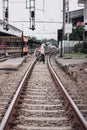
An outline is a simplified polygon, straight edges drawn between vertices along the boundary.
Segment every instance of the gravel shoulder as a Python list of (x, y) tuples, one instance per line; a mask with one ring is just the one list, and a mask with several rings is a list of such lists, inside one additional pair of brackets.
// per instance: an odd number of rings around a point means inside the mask
[(81, 98), (83, 99), (83, 102), (86, 98), (87, 100), (87, 59), (64, 59), (56, 58), (56, 62), (59, 67), (60, 67), (62, 71), (62, 76), (60, 73), (61, 80), (63, 80), (67, 86), (68, 86), (72, 89), (73, 87), (73, 85), (75, 89), (73, 89), (74, 93), (78, 94), (80, 97)]
[(20, 67), (16, 70), (11, 70), (13, 69), (9, 70), (8, 69), (6, 70), (0, 70), (0, 120), (2, 119), (3, 115), (8, 107), (11, 101), (11, 100), (13, 97), (17, 89), (18, 85), (19, 84), (27, 69), (34, 59), (32, 58), (34, 57), (30, 57), (26, 59)]

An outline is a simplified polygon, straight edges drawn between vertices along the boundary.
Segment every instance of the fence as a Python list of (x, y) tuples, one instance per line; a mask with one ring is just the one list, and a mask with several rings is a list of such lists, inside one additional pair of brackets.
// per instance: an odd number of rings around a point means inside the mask
[[(74, 47), (78, 42), (79, 41), (63, 41), (62, 44), (62, 54), (67, 53), (72, 53), (74, 51)], [(59, 53), (61, 53), (61, 42), (59, 42)], [(83, 43), (83, 41), (79, 42), (81, 43)]]

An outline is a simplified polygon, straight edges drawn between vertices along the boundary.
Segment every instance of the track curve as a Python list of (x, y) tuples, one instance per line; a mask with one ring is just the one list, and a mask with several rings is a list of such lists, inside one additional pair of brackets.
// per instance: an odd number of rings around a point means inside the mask
[[(86, 130), (86, 123), (84, 119), (82, 122), (83, 116), (77, 111), (79, 111), (66, 91), (59, 80), (56, 74), (52, 78), (48, 70), (48, 69), (49, 68), (51, 72), (52, 76), (54, 72), (53, 71), (49, 61), (48, 62), (48, 66), (47, 68), (47, 59), (45, 64), (41, 63), (35, 61), (31, 66), (29, 70), (26, 73), (18, 89), (20, 92), (19, 96), (18, 95), (19, 92), (17, 92), (16, 93), (13, 100), (14, 100), (13, 107), (14, 105), (14, 109), (10, 109), (11, 113), (9, 111), (10, 119), (8, 115), (8, 119), (7, 120), (2, 126), (3, 122), (3, 120), (1, 124), (0, 130)], [(71, 103), (70, 111), (71, 111), (75, 112), (74, 117), (76, 114), (76, 118), (77, 118), (74, 123), (70, 119), (67, 107), (69, 107)], [(56, 78), (55, 83), (53, 82), (53, 78), (57, 77)], [(62, 87), (62, 91), (59, 89), (61, 89), (60, 84)], [(32, 69), (33, 70), (32, 74), (31, 74)], [(35, 62), (36, 64), (34, 67)], [(75, 107), (76, 109), (73, 108)], [(63, 94), (64, 92), (64, 96)], [(65, 99), (64, 97), (65, 95)], [(16, 99), (17, 97), (17, 101)]]

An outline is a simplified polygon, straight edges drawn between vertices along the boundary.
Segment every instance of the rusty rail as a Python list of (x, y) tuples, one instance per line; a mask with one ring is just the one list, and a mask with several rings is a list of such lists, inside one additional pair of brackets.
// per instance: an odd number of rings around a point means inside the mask
[(50, 63), (50, 58), (52, 54), (50, 54), (48, 58), (48, 68), (52, 76), (55, 81), (55, 82), (57, 85), (61, 90), (65, 98), (68, 102), (68, 103), (71, 107), (76, 116), (77, 120), (76, 120), (79, 125), (79, 129), (77, 130), (87, 130), (87, 121), (86, 120), (76, 105), (72, 99), (69, 95), (67, 91), (66, 90), (58, 77), (52, 67)]
[(12, 118), (12, 114), (13, 114), (15, 110), (14, 105), (15, 107), (18, 100), (18, 96), (20, 92), (26, 81), (27, 77), (29, 77), (36, 62), (36, 59), (28, 68), (23, 78), (20, 83), (18, 88), (10, 104), (4, 116), (0, 125), (0, 130), (8, 130), (9, 128), (8, 123), (9, 125), (9, 123)]
[[(57, 85), (61, 90), (65, 98), (68, 102), (68, 105), (71, 106), (71, 107), (75, 114), (77, 118), (77, 122), (79, 125), (80, 126), (78, 130), (87, 130), (87, 123), (81, 112), (80, 112), (78, 108), (75, 104), (71, 98), (68, 94), (63, 85), (56, 74), (52, 68), (51, 64), (50, 63), (50, 58), (51, 54), (48, 58), (48, 67)], [(0, 130), (7, 130), (11, 127), (8, 125), (12, 118), (13, 118), (12, 116), (15, 111), (15, 110), (14, 106), (18, 106), (15, 104), (17, 103), (19, 98), (18, 96), (21, 90), (22, 90), (22, 86), (24, 86), (26, 82), (27, 77), (29, 77), (36, 62), (36, 59), (29, 67), (25, 75), (24, 76), (22, 81), (21, 81), (18, 89), (14, 96), (14, 98), (12, 100), (11, 104), (9, 106), (9, 108), (8, 108), (6, 113), (0, 125)]]

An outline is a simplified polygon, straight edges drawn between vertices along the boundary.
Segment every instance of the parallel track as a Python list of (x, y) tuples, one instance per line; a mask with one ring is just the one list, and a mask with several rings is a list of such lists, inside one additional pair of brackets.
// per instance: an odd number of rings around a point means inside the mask
[(2, 62), (6, 60), (14, 58), (21, 57), (21, 53), (20, 52), (18, 53), (12, 53), (7, 56), (3, 55), (0, 55), (0, 62)]

